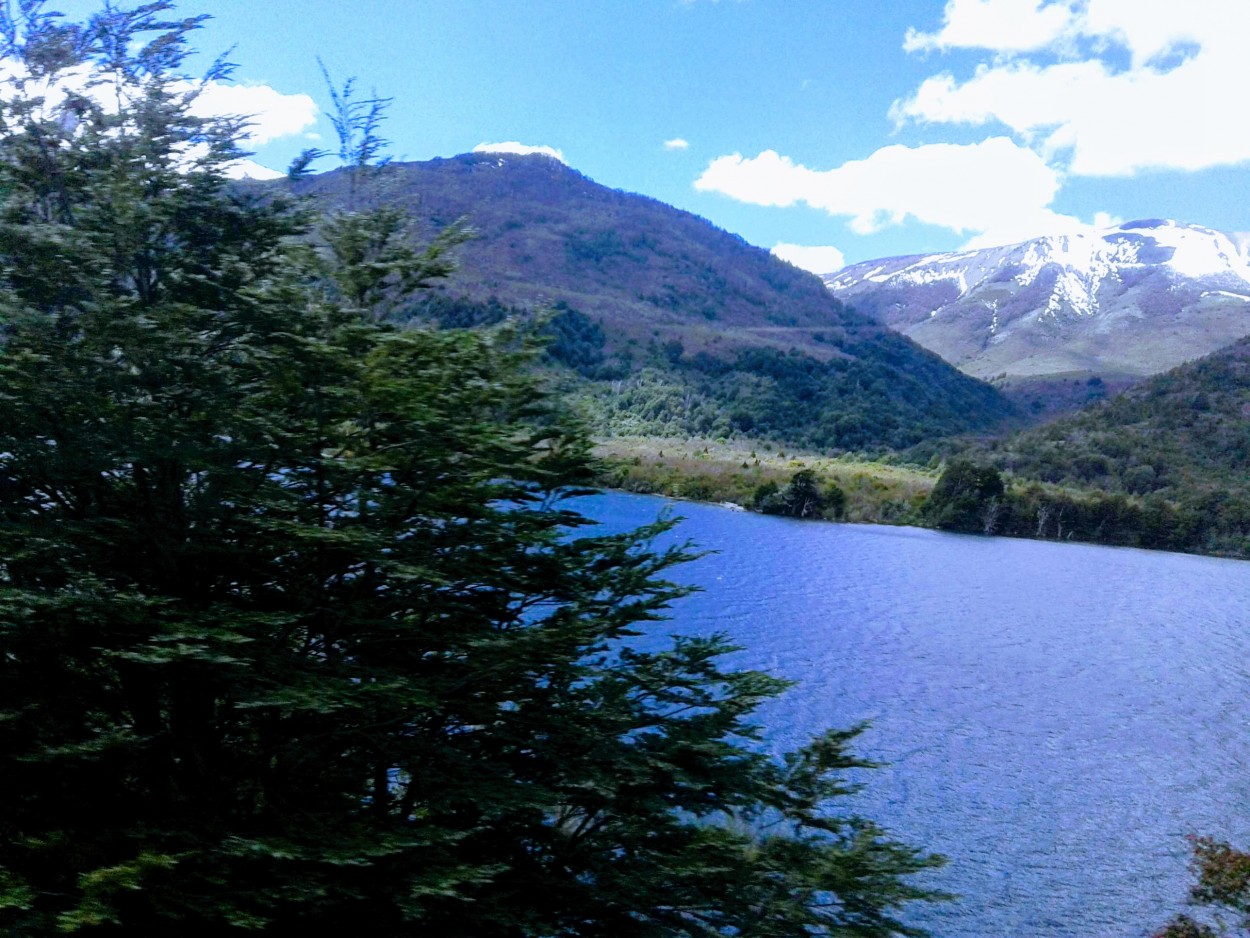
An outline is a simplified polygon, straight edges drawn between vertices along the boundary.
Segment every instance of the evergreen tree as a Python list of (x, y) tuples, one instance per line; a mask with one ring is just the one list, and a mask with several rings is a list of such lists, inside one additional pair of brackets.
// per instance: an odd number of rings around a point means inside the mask
[(303, 925), (348, 935), (914, 935), (895, 918), (904, 902), (928, 895), (904, 879), (936, 861), (888, 839), (870, 822), (838, 812), (853, 733), (829, 733), (780, 761), (762, 755), (750, 713), (784, 684), (761, 673), (723, 670), (720, 638), (680, 640), (663, 653), (641, 653), (625, 642), (685, 591), (664, 578), (689, 552), (652, 546), (663, 523), (624, 536), (590, 533), (572, 505), (588, 471), (587, 445), (525, 368), (533, 352), (507, 327), (482, 332), (399, 330), (378, 313), (431, 276), (429, 251), (397, 252), (398, 229), (387, 229), (381, 254), (344, 252), (331, 234), (312, 238), (305, 210), (280, 198), (248, 198), (222, 177), (238, 150), (242, 122), (193, 116), (199, 83), (184, 78), (188, 37), (200, 22), (156, 1), (71, 24), (27, 0), (0, 27), (14, 71), (0, 109), (0, 715), (0, 928), (9, 934), (286, 934)]
[(815, 472), (808, 468), (795, 472), (785, 487), (778, 487), (775, 482), (766, 482), (758, 487), (754, 496), (754, 507), (763, 513), (784, 515), (799, 518), (839, 518), (845, 509), (846, 493), (835, 483), (830, 483), (822, 490)]
[(939, 528), (958, 531), (993, 534), (1006, 493), (1006, 488), (998, 470), (991, 466), (982, 466), (964, 459), (952, 459), (946, 466), (929, 496), (924, 509), (924, 514), (929, 523)]

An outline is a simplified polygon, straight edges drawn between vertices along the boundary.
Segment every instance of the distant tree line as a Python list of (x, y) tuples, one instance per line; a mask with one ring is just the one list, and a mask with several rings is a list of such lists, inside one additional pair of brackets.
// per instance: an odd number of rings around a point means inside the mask
[(1221, 527), (1194, 505), (1177, 505), (1160, 497), (1137, 498), (1118, 493), (1064, 491), (1031, 482), (1010, 485), (996, 467), (957, 457), (948, 463), (922, 509), (920, 522), (944, 530), (1029, 538), (1067, 540), (1178, 551), (1218, 551), (1219, 540), (1212, 540)]
[(1243, 340), (1229, 348), (1156, 377), (1081, 412), (999, 439), (930, 441), (914, 447), (905, 455), (918, 462), (962, 459), (995, 469), (1013, 483), (994, 522), (998, 533), (1070, 538), (1105, 543), (1250, 556), (1250, 340)]
[(754, 495), (752, 507), (763, 513), (780, 515), (797, 518), (837, 520), (841, 518), (847, 502), (846, 493), (833, 481), (822, 485), (814, 470), (806, 469), (796, 472), (785, 486), (779, 486), (774, 482), (766, 482), (757, 488)]

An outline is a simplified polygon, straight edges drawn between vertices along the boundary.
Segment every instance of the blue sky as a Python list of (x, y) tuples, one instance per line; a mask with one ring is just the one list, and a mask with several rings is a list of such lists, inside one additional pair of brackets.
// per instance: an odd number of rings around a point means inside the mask
[[(280, 171), (302, 147), (332, 142), (326, 93), (315, 59), (321, 55), (334, 75), (395, 99), (385, 130), (395, 158), (421, 160), (507, 143), (554, 149), (566, 163), (602, 184), (644, 194), (698, 214), (760, 246), (800, 245), (778, 251), (818, 270), (881, 256), (984, 245), (1141, 217), (1170, 217), (1236, 232), (1250, 231), (1250, 121), (1246, 120), (1244, 65), (1250, 44), (1250, 3), (1241, 0), (530, 0), (186, 0), (178, 11), (213, 15), (197, 44), (210, 54), (233, 46), (240, 89), (220, 89), (220, 106), (257, 112), (256, 161)], [(58, 7), (73, 16), (95, 6), (85, 0), (65, 0)]]

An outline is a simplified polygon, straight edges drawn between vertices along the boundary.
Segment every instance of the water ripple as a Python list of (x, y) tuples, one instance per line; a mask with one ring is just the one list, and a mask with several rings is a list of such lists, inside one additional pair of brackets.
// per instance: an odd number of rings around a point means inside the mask
[[(962, 898), (939, 909), (918, 909), (913, 919), (943, 938), (1067, 937), (1140, 938), (1181, 909), (1188, 883), (1186, 834), (1211, 834), (1250, 844), (1250, 732), (1250, 638), (1243, 611), (1250, 607), (1250, 566), (1240, 562), (1143, 551), (940, 534), (912, 529), (802, 523), (682, 503), (678, 537), (718, 551), (686, 567), (678, 576), (705, 589), (679, 604), (661, 633), (725, 631), (742, 648), (732, 662), (800, 681), (800, 685), (760, 712), (770, 745), (780, 750), (798, 745), (822, 728), (872, 720), (860, 751), (891, 765), (869, 774), (855, 806), (908, 840), (951, 857), (934, 884)], [(651, 521), (663, 503), (658, 499), (610, 494), (588, 501), (595, 516), (619, 530)]]

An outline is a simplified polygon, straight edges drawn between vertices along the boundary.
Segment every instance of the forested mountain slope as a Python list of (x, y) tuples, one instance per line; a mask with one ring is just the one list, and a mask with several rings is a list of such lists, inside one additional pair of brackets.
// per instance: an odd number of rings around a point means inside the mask
[(1168, 502), (1181, 508), (1171, 523), (1181, 529), (1170, 532), (1171, 543), (1240, 554), (1250, 549), (1250, 341), (1249, 337), (1204, 358), (1155, 377), (1087, 410), (985, 445), (985, 455), (1018, 478), (1100, 489), (1109, 493), (1141, 497), (1146, 506)]
[[(420, 239), (464, 217), (476, 236), (459, 249), (460, 266), (451, 292), (434, 301), (444, 315), (470, 319), (559, 304), (581, 348), (574, 366), (593, 386), (594, 410), (604, 429), (656, 433), (753, 434), (828, 448), (863, 448), (908, 445), (937, 435), (990, 431), (1014, 419), (1014, 410), (994, 389), (955, 370), (936, 356), (830, 296), (821, 281), (693, 215), (648, 198), (603, 187), (552, 158), (506, 154), (467, 154), (447, 159), (388, 165), (370, 185), (353, 193), (346, 173), (329, 173), (293, 184), (296, 192), (339, 207), (393, 206), (408, 214)], [(429, 315), (429, 309), (413, 308), (412, 315)]]

